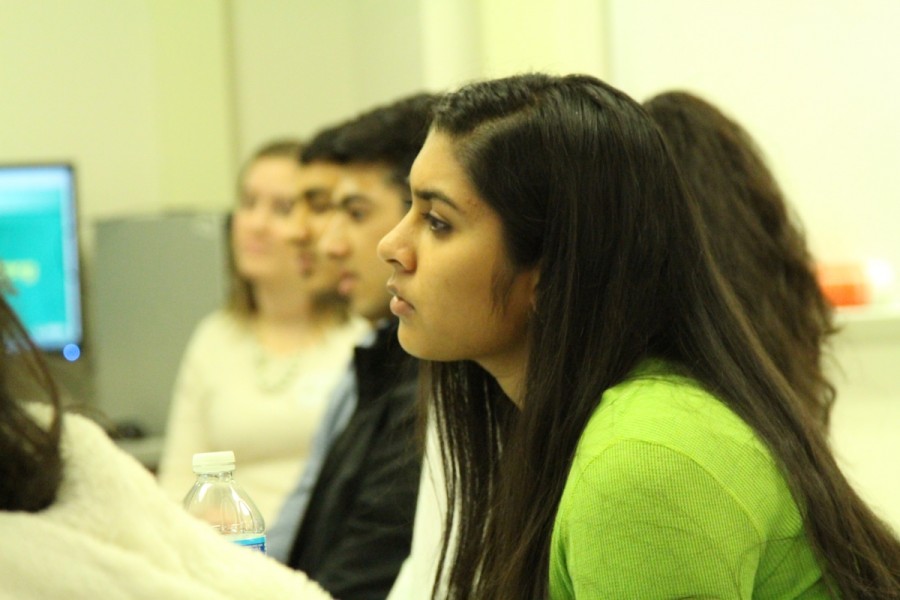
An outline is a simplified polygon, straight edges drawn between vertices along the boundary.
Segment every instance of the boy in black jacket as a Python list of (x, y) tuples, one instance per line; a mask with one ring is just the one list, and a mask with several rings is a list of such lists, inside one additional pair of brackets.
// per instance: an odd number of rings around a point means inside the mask
[(335, 596), (345, 600), (381, 599), (387, 596), (410, 547), (422, 456), (415, 437), (416, 364), (397, 343), (396, 323), (389, 310), (390, 295), (385, 285), (392, 270), (376, 256), (376, 244), (405, 214), (410, 197), (406, 176), (426, 136), (435, 95), (419, 94), (373, 110), (350, 121), (318, 133), (302, 154), (305, 164), (339, 164), (341, 172), (329, 204), (313, 198), (298, 210), (298, 218), (314, 223), (323, 231), (318, 248), (340, 265), (339, 292), (349, 298), (351, 310), (372, 322), (373, 337), (355, 351), (354, 361), (345, 383), (336, 393), (321, 426), (306, 473), (273, 529), (294, 532), (286, 563), (304, 571)]

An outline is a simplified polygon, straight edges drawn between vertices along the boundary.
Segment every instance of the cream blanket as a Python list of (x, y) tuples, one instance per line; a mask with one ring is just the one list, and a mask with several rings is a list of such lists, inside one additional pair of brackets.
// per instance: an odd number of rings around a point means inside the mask
[(0, 512), (0, 598), (20, 600), (37, 599), (210, 599), (274, 599), (323, 600), (331, 597), (308, 578), (250, 550), (234, 546), (220, 538), (163, 494), (152, 475), (130, 456), (119, 449), (93, 421), (70, 414), (64, 420), (63, 451), (65, 474), (56, 504), (41, 513)]

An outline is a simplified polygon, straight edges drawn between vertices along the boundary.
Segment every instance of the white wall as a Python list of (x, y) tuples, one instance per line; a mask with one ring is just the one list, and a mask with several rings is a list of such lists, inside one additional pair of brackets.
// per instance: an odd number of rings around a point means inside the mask
[(288, 135), (308, 137), (321, 127), (338, 122), (374, 105), (426, 89), (421, 30), (422, 6), (419, 0), (330, 0), (326, 2), (297, 2), (293, 0), (233, 0), (233, 45), (240, 155), (247, 156), (259, 145), (273, 138)]
[(422, 90), (441, 91), (478, 77), (506, 74), (526, 69), (603, 71), (605, 58), (601, 2), (582, 0), (481, 3), (477, 0), (339, 0), (299, 2), (295, 0), (116, 0), (0, 0), (0, 90), (0, 161), (72, 160), (79, 167), (81, 211), (86, 251), (91, 252), (91, 223), (97, 218), (174, 209), (226, 207), (233, 199), (233, 180), (238, 164), (262, 142), (286, 135), (304, 136), (379, 103)]
[(344, 117), (357, 109), (355, 74), (355, 48), (351, 42), (353, 28), (352, 5), (346, 0), (323, 2), (298, 2), (291, 0), (234, 0), (232, 22), (234, 67), (240, 154), (243, 158), (252, 153), (254, 148), (270, 139), (287, 135), (305, 136), (321, 125)]
[(690, 89), (710, 99), (742, 122), (765, 150), (782, 185), (807, 226), (812, 247), (820, 258), (831, 262), (881, 256), (900, 268), (900, 236), (895, 235), (900, 218), (900, 179), (896, 175), (896, 163), (900, 153), (900, 114), (895, 105), (900, 92), (900, 45), (895, 41), (900, 24), (900, 3), (889, 0), (756, 0), (752, 2), (722, 2), (718, 0), (682, 0), (673, 3), (650, 0), (610, 0), (609, 18), (611, 81), (640, 100), (669, 88)]
[(484, 76), (497, 77), (523, 71), (541, 71), (555, 73), (584, 72), (603, 77), (606, 72), (606, 60), (605, 1), (587, 0), (495, 0), (480, 4), (481, 40), (484, 58)]
[(900, 317), (894, 311), (873, 311), (869, 314), (845, 315), (841, 320), (843, 331), (835, 338), (833, 354), (837, 362), (830, 371), (838, 390), (837, 401), (832, 414), (831, 436), (833, 449), (844, 471), (861, 496), (900, 533), (900, 438), (900, 387), (896, 375), (900, 352)]
[(297, 2), (293, 0), (234, 0), (232, 26), (239, 155), (247, 157), (258, 144), (287, 133), (308, 136), (324, 125), (334, 123), (377, 104), (419, 91), (450, 90), (472, 79), (537, 69), (559, 72), (583, 70), (600, 74), (605, 67), (602, 1), (588, 0), (498, 0), (486, 3), (475, 0), (331, 0), (327, 2)]
[(151, 3), (140, 0), (40, 0), (2, 0), (0, 28), (0, 162), (70, 160), (78, 169), (82, 231), (88, 255), (91, 249), (91, 221), (104, 216), (150, 212), (186, 205), (213, 207), (224, 195), (235, 163), (225, 65), (222, 5), (214, 0), (155, 0)]
[(230, 40), (228, 3), (217, 0), (145, 0), (136, 4), (149, 7), (154, 45), (152, 49), (154, 71), (135, 74), (152, 82), (152, 98), (156, 101), (155, 126), (157, 137), (156, 152), (160, 162), (160, 187), (155, 206), (162, 210), (190, 208), (209, 209), (230, 206), (233, 200), (233, 174), (237, 166), (236, 129), (232, 67), (228, 51)]
[(153, 32), (150, 12), (142, 3), (126, 2), (111, 4), (103, 0), (30, 2), (24, 0), (4, 2), (0, 27), (0, 133), (0, 161), (73, 160), (79, 170), (83, 215), (89, 217), (111, 211), (139, 211), (154, 206), (160, 189), (160, 158), (156, 150), (158, 144)]
[(70, 158), (80, 166), (83, 217), (161, 210), (167, 207), (218, 207), (230, 201), (235, 166), (259, 143), (278, 135), (303, 135), (379, 102), (422, 89), (447, 89), (478, 76), (498, 76), (521, 70), (586, 71), (606, 77), (639, 99), (672, 86), (693, 89), (725, 107), (757, 137), (808, 228), (816, 254), (830, 260), (879, 255), (900, 265), (900, 238), (892, 233), (900, 217), (900, 179), (893, 175), (895, 157), (900, 155), (900, 112), (892, 107), (900, 89), (900, 45), (892, 42), (900, 22), (900, 3), (884, 0), (809, 0), (724, 3), (713, 0), (514, 1), (334, 0), (328, 2), (179, 0), (2, 0), (0, 88), (0, 161)]

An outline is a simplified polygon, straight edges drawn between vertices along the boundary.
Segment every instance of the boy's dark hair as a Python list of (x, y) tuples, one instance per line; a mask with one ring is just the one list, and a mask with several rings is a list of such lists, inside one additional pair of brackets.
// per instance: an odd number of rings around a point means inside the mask
[(367, 111), (345, 122), (326, 128), (314, 136), (302, 153), (302, 162), (306, 164), (321, 161), (343, 164), (374, 163), (386, 165), (392, 170), (392, 181), (403, 188), (407, 188), (407, 177), (413, 162), (425, 141), (432, 118), (433, 108), (439, 96), (427, 93), (420, 93)]

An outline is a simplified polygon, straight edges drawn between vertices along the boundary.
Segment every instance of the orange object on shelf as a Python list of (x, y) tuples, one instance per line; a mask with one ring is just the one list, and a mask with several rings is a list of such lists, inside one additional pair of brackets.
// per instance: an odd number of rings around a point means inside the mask
[(868, 304), (871, 300), (872, 292), (872, 287), (863, 264), (859, 263), (848, 263), (844, 264), (820, 264), (817, 268), (817, 274), (820, 286), (827, 299), (835, 306), (856, 306)]

